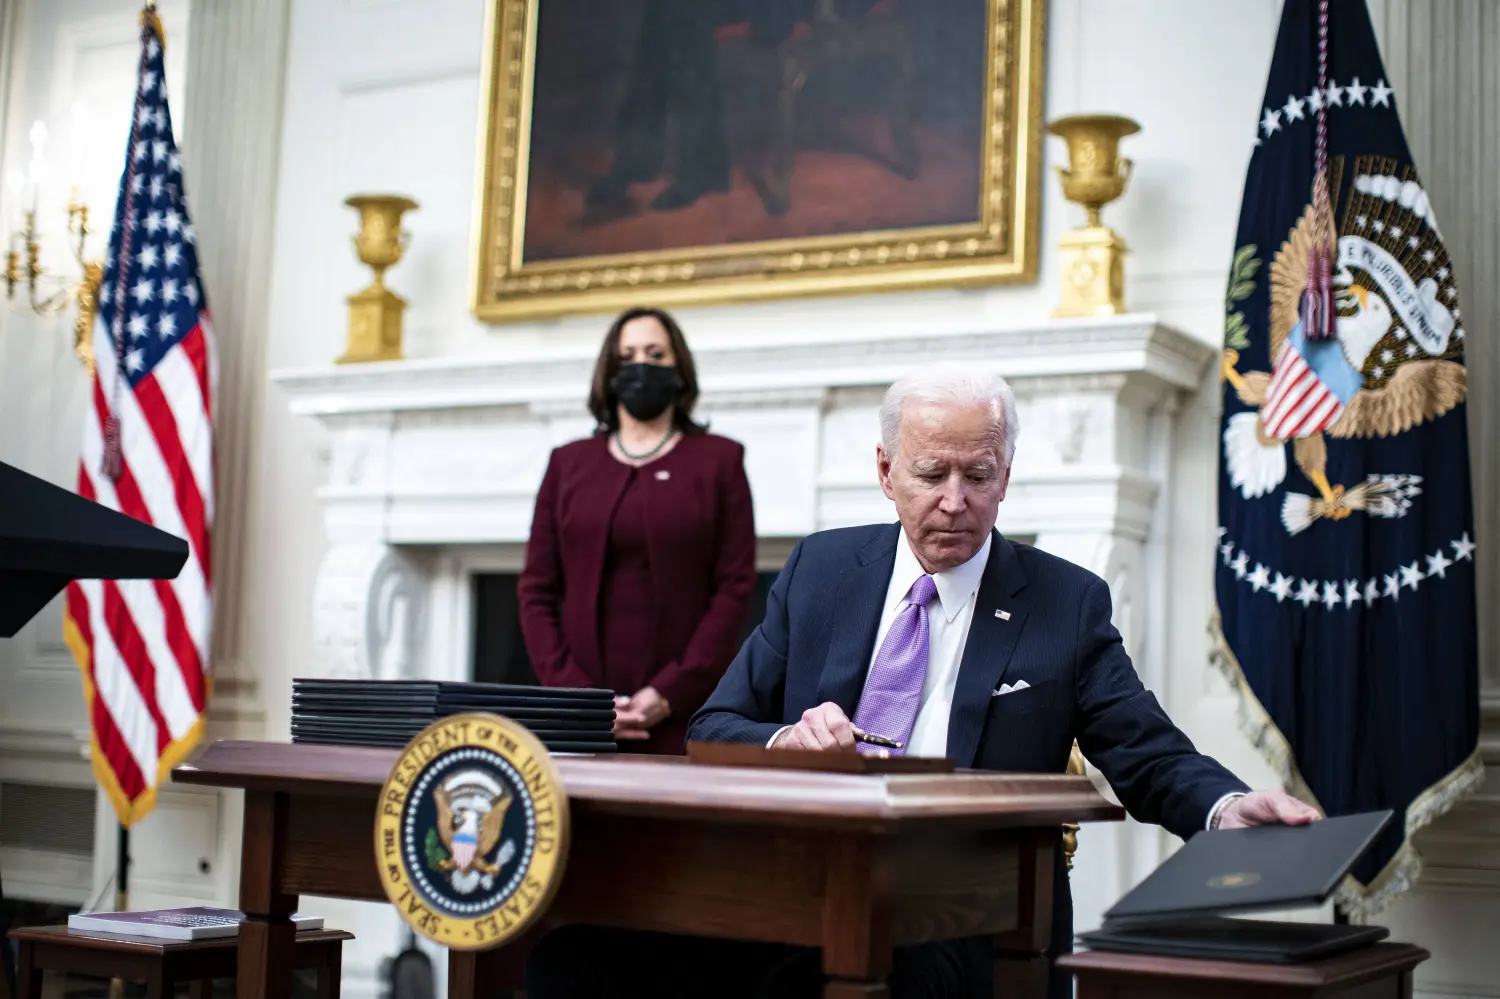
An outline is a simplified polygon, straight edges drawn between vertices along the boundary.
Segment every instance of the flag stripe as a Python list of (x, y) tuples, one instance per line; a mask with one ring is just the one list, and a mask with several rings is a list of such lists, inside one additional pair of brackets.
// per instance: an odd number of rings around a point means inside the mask
[(1277, 364), (1272, 383), (1268, 390), (1264, 412), (1267, 424), (1278, 423), (1291, 406), (1295, 405), (1311, 387), (1312, 383), (1309, 379), (1310, 371), (1302, 361), (1300, 354), (1288, 347), (1283, 347), (1282, 357)]
[(1317, 428), (1305, 432), (1309, 434), (1322, 431), (1332, 424), (1342, 412), (1342, 405), (1336, 396), (1330, 393), (1321, 406), (1314, 410), (1309, 419), (1308, 426)]
[(1267, 398), (1263, 412), (1267, 423), (1277, 422), (1284, 414), (1289, 406), (1294, 404), (1308, 388), (1308, 384), (1305, 380), (1306, 370), (1299, 365), (1300, 357), (1279, 364), (1276, 374), (1276, 379), (1268, 390)]
[(80, 583), (86, 595), (92, 630), (92, 648), (93, 678), (97, 695), (113, 720), (128, 758), (140, 772), (143, 779), (155, 775), (159, 758), (156, 733), (153, 727), (151, 714), (131, 676), (105, 620), (103, 581), (87, 580)]
[[(139, 407), (134, 404), (134, 393), (120, 392), (122, 450), (127, 456), (133, 478), (139, 483), (140, 507), (123, 512), (189, 541), (192, 550), (183, 568), (171, 585), (181, 607), (200, 662), (207, 662), (208, 603), (207, 584), (181, 511), (175, 501), (172, 480)], [(107, 419), (108, 409), (101, 389), (96, 385), (95, 395), (97, 418), (85, 426), (84, 462), (87, 468), (98, 469), (103, 457), (103, 424)]]
[[(200, 321), (181, 343), (181, 352), (173, 354), (173, 371), (177, 369), (177, 358), (184, 359), (198, 390), (198, 408), (189, 416), (186, 405), (177, 406), (179, 425), (192, 425), (202, 429), (195, 436), (195, 445), (191, 450), (195, 455), (201, 445), (203, 455), (195, 458), (194, 467), (205, 507), (205, 517), (211, 528), (214, 515), (215, 478), (212, 457), (212, 433), (214, 401), (209, 356), (211, 332), (205, 317), (200, 314)], [(167, 398), (174, 399), (174, 395), (169, 393)]]
[[(154, 658), (159, 665), (175, 660), (176, 667), (163, 682), (169, 685), (168, 701), (174, 708), (172, 729), (174, 738), (191, 727), (193, 719), (181, 717), (180, 708), (185, 703), (195, 708), (195, 714), (204, 708), (203, 661), (190, 637), (184, 613), (171, 582), (157, 580), (137, 582), (150, 584), (149, 591), (159, 603), (150, 614), (152, 625), (150, 646), (162, 652)], [(125, 463), (119, 480), (113, 484), (102, 478), (95, 482), (95, 487), (107, 505), (147, 523), (151, 522), (130, 465)], [(85, 459), (92, 458), (97, 445), (102, 456), (102, 438), (95, 434), (86, 436)], [(131, 588), (141, 602), (150, 599), (142, 589)], [(155, 700), (156, 688), (141, 688), (151, 691), (151, 701)], [(138, 623), (145, 625), (144, 615)]]
[(151, 729), (155, 739), (154, 758), (159, 758), (162, 750), (170, 741), (167, 724), (157, 699), (156, 668), (151, 656), (120, 591), (121, 583), (113, 580), (103, 580), (102, 585), (104, 604), (104, 620), (116, 647), (120, 652), (122, 664), (132, 680), (152, 723)]
[[(167, 354), (150, 375), (137, 384), (135, 395), (162, 458), (164, 470), (175, 493), (175, 505), (181, 516), (187, 539), (206, 579), (211, 576), (207, 527), (200, 483), (207, 481), (208, 445), (206, 425), (201, 418), (188, 422), (183, 433), (161, 381), (165, 375), (178, 384), (166, 386), (174, 390), (180, 406), (184, 389), (193, 393), (193, 405), (201, 408), (193, 379), (180, 350), (175, 348)], [(174, 357), (179, 358), (178, 366), (171, 363)], [(194, 457), (202, 468), (195, 467)]]
[[(83, 662), (79, 664), (85, 674), (89, 700), (89, 710), (95, 751), (114, 777), (114, 781), (128, 798), (134, 799), (145, 789), (146, 783), (134, 756), (99, 693), (97, 680), (94, 636), (94, 617), (85, 588), (85, 583), (74, 581), (67, 586), (67, 617), (78, 631), (87, 651)], [(80, 467), (78, 493), (85, 498), (98, 503), (98, 497), (86, 469)], [(97, 581), (92, 581), (93, 587), (97, 589)]]
[(192, 726), (204, 705), (197, 703), (186, 681), (189, 676), (201, 677), (201, 666), (194, 653), (173, 594), (163, 580), (121, 580), (117, 587), (147, 648), (151, 662), (164, 666), (154, 671), (154, 686), (149, 688), (153, 693), (147, 703), (154, 702), (166, 724), (163, 735), (163, 744), (181, 738)]
[[(97, 690), (92, 653), (81, 664), (89, 699), (88, 709), (93, 735), (94, 748), (97, 756), (109, 770), (115, 782), (128, 797), (134, 798), (142, 792), (146, 785), (135, 759)], [(66, 616), (90, 651), (93, 647), (91, 611), (82, 584), (76, 581), (68, 584)]]
[(144, 777), (103, 699), (99, 696), (96, 688), (90, 709), (91, 721), (97, 746), (121, 789), (128, 797), (134, 799), (144, 792), (147, 785)]
[(193, 375), (197, 382), (205, 414), (211, 422), (216, 401), (213, 397), (211, 385), (214, 375), (211, 369), (213, 362), (209, 356), (211, 331), (206, 315), (200, 315), (199, 323), (182, 342), (182, 346), (188, 358)]
[[(139, 491), (127, 464), (117, 482), (111, 483), (107, 478), (91, 479), (92, 490), (103, 504), (135, 518), (150, 523), (139, 496)], [(154, 664), (138, 662), (134, 657), (126, 660), (130, 671), (138, 682), (138, 690), (155, 723), (162, 721), (156, 698), (156, 686), (154, 682), (147, 683), (142, 680), (143, 675), (154, 674)], [(132, 656), (138, 651), (134, 644), (127, 643), (111, 614), (113, 610), (113, 603), (106, 603), (106, 622), (110, 627), (115, 646), (126, 656)], [(165, 646), (165, 633), (152, 634), (151, 645), (160, 648)], [(103, 590), (107, 595), (117, 593), (116, 584), (110, 581)], [(131, 622), (131, 630), (136, 630), (135, 622)]]
[(1288, 414), (1283, 422), (1294, 435), (1306, 424), (1312, 411), (1324, 401), (1327, 396), (1326, 390), (1314, 375), (1303, 380), (1309, 382), (1309, 387)]

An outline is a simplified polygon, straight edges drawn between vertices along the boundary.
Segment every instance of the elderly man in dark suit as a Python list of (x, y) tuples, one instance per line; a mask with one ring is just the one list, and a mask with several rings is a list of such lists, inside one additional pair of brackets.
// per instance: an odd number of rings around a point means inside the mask
[[(1108, 780), (1131, 815), (1185, 838), (1207, 829), (1313, 821), (1318, 812), (1280, 792), (1253, 792), (1215, 761), (1198, 753), (1140, 681), (1113, 625), (1108, 586), (1091, 572), (1029, 546), (1010, 542), (994, 530), (999, 503), (1005, 498), (1019, 428), (1012, 394), (1002, 378), (966, 369), (936, 369), (916, 373), (893, 384), (882, 407), (877, 469), (882, 488), (895, 504), (900, 523), (820, 532), (799, 543), (769, 594), (766, 614), (692, 724), (688, 738), (840, 752), (883, 751), (855, 739), (862, 732), (901, 742), (901, 752), (949, 757), (960, 767), (1015, 771), (1064, 771), (1074, 739)], [(648, 959), (681, 969), (701, 964), (704, 975), (734, 976), (746, 997), (817, 995), (817, 955), (682, 938), (636, 937), (580, 928), (546, 942), (534, 956), (535, 997), (627, 995), (588, 977), (595, 960), (617, 948), (644, 948)], [(891, 983), (892, 999), (991, 996), (989, 943), (984, 938), (896, 949)], [(1058, 863), (1053, 941), (1056, 952), (1071, 944), (1071, 904), (1064, 867)], [(558, 969), (569, 953), (568, 988), (553, 991), (546, 968)], [(1065, 996), (1067, 981), (1058, 976), (1052, 992)], [(698, 995), (689, 982), (684, 991), (651, 994)]]

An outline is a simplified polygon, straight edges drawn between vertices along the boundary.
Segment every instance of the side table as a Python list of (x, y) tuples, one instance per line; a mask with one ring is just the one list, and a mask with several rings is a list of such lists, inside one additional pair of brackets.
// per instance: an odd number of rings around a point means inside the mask
[(1316, 961), (1292, 965), (1211, 960), (1087, 950), (1062, 957), (1056, 963), (1076, 977), (1078, 999), (1285, 999), (1321, 999), (1337, 995), (1338, 999), (1411, 999), (1413, 968), (1430, 956), (1426, 950), (1409, 944), (1381, 943)]
[[(19, 943), (17, 999), (41, 999), (44, 972), (61, 972), (146, 983), (148, 999), (169, 999), (179, 983), (189, 983), (192, 999), (211, 999), (213, 979), (237, 977), (238, 941), (236, 935), (196, 941), (176, 941), (145, 937), (91, 934), (58, 926), (15, 929), (8, 935)], [(299, 933), (295, 940), (294, 969), (317, 969), (319, 999), (338, 999), (340, 992), (341, 946), (354, 935), (344, 931), (323, 929)]]

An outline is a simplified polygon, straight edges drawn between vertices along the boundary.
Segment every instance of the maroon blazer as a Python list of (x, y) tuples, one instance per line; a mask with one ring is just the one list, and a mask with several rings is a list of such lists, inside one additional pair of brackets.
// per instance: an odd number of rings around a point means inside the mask
[[(651, 499), (646, 518), (654, 644), (658, 661), (650, 675), (628, 678), (635, 686), (616, 692), (626, 696), (651, 685), (669, 701), (672, 713), (645, 742), (622, 743), (623, 748), (682, 754), (688, 722), (716, 686), (739, 647), (754, 592), (756, 540), (750, 491), (743, 465), (744, 446), (721, 436), (698, 434), (683, 437), (669, 453), (637, 470), (636, 476), (650, 476)], [(612, 515), (631, 477), (631, 468), (610, 456), (607, 435), (597, 434), (554, 450), (538, 494), (524, 568), (518, 582), (520, 621), (531, 663), (544, 686), (603, 687), (602, 623), (611, 608), (600, 605)]]

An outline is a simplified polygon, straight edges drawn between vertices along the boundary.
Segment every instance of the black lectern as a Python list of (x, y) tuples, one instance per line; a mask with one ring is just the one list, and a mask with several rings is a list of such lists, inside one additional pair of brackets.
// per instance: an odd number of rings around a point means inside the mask
[[(190, 551), (186, 541), (0, 462), (0, 637), (12, 637), (70, 582), (76, 579), (172, 579), (180, 572)], [(0, 908), (0, 951), (4, 958), (4, 976), (0, 980), (0, 999), (14, 994), (15, 982), (4, 910)], [(0, 885), (0, 907), (3, 902), (3, 889)]]

